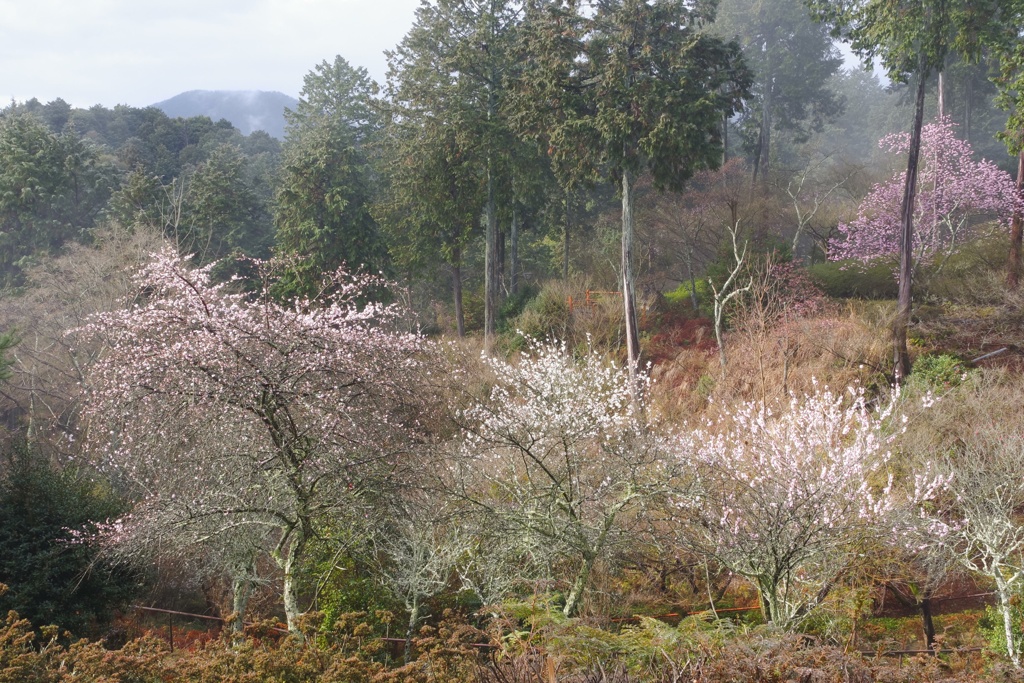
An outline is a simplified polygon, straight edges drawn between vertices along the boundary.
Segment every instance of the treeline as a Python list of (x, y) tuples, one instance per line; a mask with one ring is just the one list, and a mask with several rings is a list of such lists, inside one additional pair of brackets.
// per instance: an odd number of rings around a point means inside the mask
[[(716, 21), (701, 30), (708, 17), (671, 8), (673, 33), (651, 33), (631, 38), (644, 46), (628, 69), (662, 91), (601, 89), (599, 78), (618, 79), (614, 67), (583, 56), (590, 50), (611, 50), (625, 7), (590, 18), (555, 5), (506, 2), (487, 7), (455, 2), (422, 7), (412, 30), (390, 55), (390, 71), (382, 92), (365, 72), (340, 58), (317, 65), (304, 80), (300, 105), (288, 117), (288, 138), (282, 145), (262, 132), (243, 137), (225, 121), (170, 119), (156, 110), (127, 107), (74, 109), (63, 101), (13, 103), (3, 111), (3, 281), (17, 286), (33, 257), (57, 253), (68, 240), (88, 243), (90, 230), (103, 223), (156, 226), (204, 264), (232, 254), (298, 253), (296, 291), (315, 292), (317, 275), (341, 265), (385, 272), (410, 284), (427, 329), (495, 331), (498, 320), (519, 306), (521, 291), (553, 277), (585, 273), (597, 289), (621, 290), (621, 264), (612, 195), (627, 170), (637, 203), (636, 253), (640, 291), (655, 292), (703, 273), (718, 257), (722, 235), (667, 245), (657, 216), (673, 212), (677, 199), (654, 188), (682, 186), (693, 172), (732, 157), (743, 158), (759, 199), (756, 209), (729, 218), (765, 249), (788, 243), (803, 259), (821, 259), (836, 224), (879, 177), (877, 140), (904, 127), (911, 113), (899, 84), (886, 89), (865, 72), (845, 69), (825, 25), (814, 23), (800, 4), (781, 0), (753, 11), (738, 0), (719, 6)], [(982, 156), (1006, 160), (994, 136), (1005, 120), (992, 105), (995, 88), (983, 75), (993, 64), (969, 65), (952, 60), (943, 74), (943, 107)], [(702, 112), (684, 107), (704, 100), (664, 74), (710, 86), (707, 78), (723, 78), (719, 99)], [(682, 48), (670, 41), (699, 38), (690, 55), (669, 70), (667, 61)], [(633, 18), (652, 27), (665, 20), (651, 13)], [(587, 73), (570, 65), (580, 60), (606, 71)], [(688, 64), (706, 64), (704, 73), (687, 72)], [(584, 23), (592, 19), (599, 32), (584, 33)]]
[(224, 120), (216, 123), (204, 117), (172, 120), (158, 110), (118, 106), (112, 110), (97, 106), (86, 110), (74, 109), (59, 99), (44, 105), (34, 101), (8, 106), (0, 115), (0, 143), (3, 147), (2, 176), (2, 218), (4, 229), (2, 252), (3, 282), (9, 286), (22, 285), (25, 268), (34, 258), (57, 255), (67, 243), (89, 244), (92, 229), (111, 222), (127, 227), (141, 225), (158, 227), (185, 251), (197, 253), (202, 260), (218, 259), (238, 250), (254, 256), (267, 255), (274, 238), (273, 205), (280, 152), (280, 143), (261, 132), (245, 137)]

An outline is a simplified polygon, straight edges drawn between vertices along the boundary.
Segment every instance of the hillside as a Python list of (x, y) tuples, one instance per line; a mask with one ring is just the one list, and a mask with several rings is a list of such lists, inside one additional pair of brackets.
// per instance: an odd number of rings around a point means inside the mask
[(216, 121), (223, 118), (229, 121), (245, 135), (257, 130), (263, 130), (277, 139), (283, 139), (285, 130), (284, 109), (296, 107), (298, 103), (296, 99), (279, 92), (255, 91), (215, 91), (196, 90), (185, 92), (153, 105), (171, 117), (207, 116)]

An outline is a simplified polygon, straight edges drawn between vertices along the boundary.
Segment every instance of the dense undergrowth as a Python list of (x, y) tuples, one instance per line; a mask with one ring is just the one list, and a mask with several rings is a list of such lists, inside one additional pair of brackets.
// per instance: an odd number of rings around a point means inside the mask
[(167, 681), (242, 683), (261, 681), (340, 683), (426, 683), (436, 681), (463, 681), (477, 683), (666, 683), (670, 681), (775, 683), (783, 681), (907, 683), (921, 681), (960, 683), (1017, 679), (1002, 661), (974, 648), (954, 649), (940, 656), (915, 655), (887, 656), (884, 649), (865, 654), (830, 645), (817, 636), (784, 632), (768, 627), (744, 627), (703, 614), (670, 625), (650, 618), (612, 631), (575, 620), (565, 620), (526, 605), (479, 628), (461, 614), (449, 613), (438, 624), (422, 628), (408, 662), (391, 657), (389, 643), (376, 636), (364, 612), (342, 615), (328, 637), (314, 628), (300, 636), (275, 636), (266, 624), (252, 626), (243, 637), (229, 634), (173, 648), (157, 634), (147, 634), (112, 650), (99, 641), (67, 643), (53, 627), (38, 632), (12, 612), (0, 629), (0, 682), (36, 681), (43, 683), (90, 681), (145, 683)]

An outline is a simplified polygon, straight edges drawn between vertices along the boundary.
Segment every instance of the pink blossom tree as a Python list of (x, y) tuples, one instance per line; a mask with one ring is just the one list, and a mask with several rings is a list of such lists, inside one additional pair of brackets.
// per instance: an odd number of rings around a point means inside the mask
[(106, 341), (110, 351), (89, 372), (88, 442), (97, 464), (132, 486), (140, 500), (132, 517), (112, 526), (111, 541), (127, 544), (151, 540), (153, 529), (163, 529), (172, 544), (204, 543), (244, 549), (261, 539), (283, 573), (283, 602), (290, 630), (300, 614), (295, 575), (322, 520), (343, 518), (355, 523), (370, 516), (371, 497), (405, 460), (410, 448), (414, 376), (423, 342), (418, 336), (397, 331), (398, 306), (364, 302), (373, 279), (339, 274), (328, 280), (323, 299), (280, 304), (269, 295), (273, 277), (264, 278), (263, 287), (251, 295), (210, 279), (210, 267), (194, 269), (170, 250), (163, 250), (137, 274), (138, 303), (127, 310), (98, 314), (83, 330)]
[(691, 472), (690, 487), (679, 494), (675, 504), (690, 523), (683, 536), (700, 553), (713, 557), (733, 572), (749, 579), (758, 589), (765, 621), (792, 628), (823, 600), (862, 539), (875, 532), (898, 503), (891, 478), (885, 472), (890, 455), (887, 449), (886, 425), (895, 411), (892, 401), (876, 411), (868, 409), (863, 390), (850, 390), (848, 397), (825, 388), (803, 398), (792, 397), (787, 408), (777, 413), (760, 403), (746, 403), (715, 424), (710, 424), (680, 437), (679, 458)]
[[(991, 219), (1007, 226), (1019, 201), (1012, 177), (988, 160), (975, 161), (970, 144), (956, 137), (954, 124), (946, 117), (923, 127), (922, 135), (921, 166), (919, 172), (914, 217), (913, 255), (915, 264), (940, 259), (939, 265), (959, 245), (972, 237), (984, 219)], [(889, 181), (876, 185), (861, 204), (857, 218), (838, 227), (839, 235), (830, 242), (830, 256), (833, 260), (854, 259), (865, 261), (899, 255), (901, 212), (905, 181), (905, 171), (894, 175)], [(893, 154), (906, 154), (910, 144), (910, 134), (899, 133), (887, 136), (880, 141), (880, 147)]]

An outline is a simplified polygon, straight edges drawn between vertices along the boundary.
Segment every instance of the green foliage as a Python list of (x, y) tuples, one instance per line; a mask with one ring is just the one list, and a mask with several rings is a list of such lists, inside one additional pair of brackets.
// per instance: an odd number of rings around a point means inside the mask
[(719, 4), (714, 30), (726, 38), (737, 37), (743, 48), (743, 55), (755, 75), (750, 99), (739, 121), (745, 148), (753, 157), (755, 169), (767, 170), (772, 153), (769, 143), (776, 132), (788, 132), (796, 142), (804, 142), (812, 132), (820, 132), (826, 123), (838, 117), (843, 109), (843, 100), (829, 85), (829, 79), (839, 71), (843, 60), (828, 34), (828, 29), (810, 17), (802, 3), (791, 0), (725, 0)]
[(190, 175), (185, 200), (184, 232), (179, 238), (179, 250), (201, 254), (201, 261), (205, 263), (220, 259), (235, 251), (258, 257), (269, 257), (272, 239), (269, 209), (260, 198), (247, 177), (246, 160), (239, 147), (223, 144), (214, 149), (208, 158), (197, 166)]
[(538, 37), (531, 50), (542, 57), (531, 61), (522, 77), (527, 90), (524, 100), (544, 112), (551, 110), (550, 102), (560, 103), (557, 112), (538, 117), (548, 129), (553, 164), (560, 169), (573, 169), (571, 173), (561, 172), (565, 184), (572, 178), (593, 177), (598, 167), (609, 180), (620, 181), (623, 173), (650, 172), (657, 187), (677, 188), (699, 168), (716, 166), (722, 157), (721, 120), (736, 110), (753, 77), (741, 58), (739, 44), (722, 41), (702, 31), (705, 22), (713, 17), (712, 5), (691, 5), (674, 0), (652, 4), (631, 0), (599, 2), (592, 17), (568, 16), (554, 9), (536, 14), (529, 33)]
[(839, 262), (827, 261), (808, 266), (808, 272), (812, 280), (829, 297), (838, 298), (893, 299), (897, 294), (897, 283), (894, 277), (892, 264), (887, 262), (877, 262), (867, 266), (847, 261)]
[[(690, 282), (683, 282), (674, 290), (665, 293), (664, 296), (669, 305), (675, 310), (693, 312), (693, 300)], [(710, 316), (713, 302), (713, 293), (706, 278), (695, 279), (698, 310), (693, 314), (700, 316)]]
[(540, 291), (536, 286), (528, 285), (520, 288), (518, 292), (506, 298), (499, 310), (499, 326), (498, 331), (502, 333), (515, 332), (514, 323), (533, 300), (538, 297)]
[(369, 210), (374, 189), (365, 147), (377, 127), (371, 101), (376, 87), (364, 68), (354, 68), (338, 55), (332, 63), (322, 62), (306, 75), (296, 111), (286, 111), (288, 131), (283, 151), (282, 185), (277, 197), (277, 249), (284, 253), (297, 255), (299, 259), (282, 280), (279, 294), (288, 297), (313, 295), (318, 292), (323, 274), (332, 272), (344, 264), (352, 271), (378, 272), (387, 266), (387, 256), (385, 246)]
[[(984, 637), (993, 651), (1006, 655), (1007, 651), (1006, 633), (1002, 613), (998, 605), (990, 605), (985, 608), (984, 614), (978, 623), (978, 629)], [(1018, 653), (1024, 640), (1024, 634), (1021, 629), (1021, 624), (1024, 624), (1024, 606), (1018, 595), (1011, 603), (1011, 610), (1012, 621), (1016, 626), (1016, 632), (1012, 634), (1014, 638)]]
[(6, 381), (10, 376), (10, 368), (12, 361), (7, 353), (15, 346), (18, 340), (13, 330), (0, 334), (0, 382)]
[(820, 19), (832, 26), (834, 34), (846, 38), (854, 51), (869, 62), (877, 58), (891, 79), (904, 83), (911, 77), (924, 78), (943, 69), (948, 55), (960, 54), (969, 58), (979, 55), (985, 37), (1002, 33), (1001, 24), (1005, 21), (1002, 0), (978, 0), (954, 2), (936, 2), (932, 0), (864, 0), (847, 3), (831, 3), (824, 0), (808, 0), (808, 4)]
[(97, 559), (98, 549), (84, 541), (81, 535), (91, 533), (96, 522), (115, 517), (124, 511), (124, 503), (105, 486), (71, 469), (59, 470), (24, 445), (8, 448), (0, 465), (0, 578), (11, 588), (0, 600), (0, 611), (15, 610), (37, 625), (54, 623), (77, 634), (86, 634), (100, 627), (131, 598), (137, 587), (136, 577)]
[[(324, 543), (324, 547), (316, 550), (317, 555), (306, 572), (310, 579), (308, 583), (316, 583), (317, 609), (321, 615), (320, 632), (329, 633), (341, 619), (346, 623), (352, 620), (352, 612), (382, 614), (399, 610), (400, 606), (383, 590), (380, 582), (365, 563), (349, 554), (328, 553), (329, 547)], [(373, 632), (383, 636), (389, 620), (365, 620), (374, 624)]]
[(569, 294), (566, 287), (560, 281), (549, 281), (531, 298), (523, 304), (521, 312), (507, 323), (508, 330), (525, 336), (532, 339), (564, 339), (569, 323)]
[(968, 367), (961, 359), (949, 354), (927, 354), (919, 357), (915, 360), (910, 377), (910, 382), (923, 389), (944, 390), (958, 386), (976, 371)]
[(114, 172), (108, 160), (102, 158), (96, 148), (70, 133), (53, 134), (39, 121), (30, 115), (7, 115), (0, 118), (0, 284), (19, 284), (23, 267), (32, 257), (54, 253), (70, 240), (85, 240), (109, 196)]

